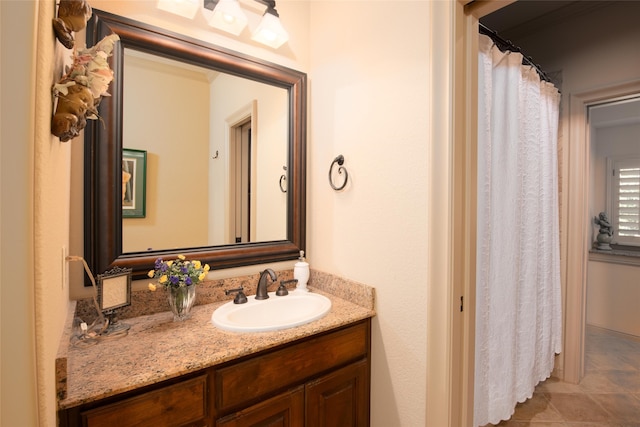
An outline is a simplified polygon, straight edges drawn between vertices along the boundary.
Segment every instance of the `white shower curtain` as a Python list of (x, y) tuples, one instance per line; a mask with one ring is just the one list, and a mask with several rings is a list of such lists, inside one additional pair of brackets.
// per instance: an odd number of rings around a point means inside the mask
[(554, 354), (561, 352), (561, 309), (557, 159), (557, 138), (560, 94), (552, 84), (542, 81), (532, 67), (522, 66), (522, 56), (518, 53), (502, 53), (487, 36), (481, 35), (479, 47), (478, 200), (476, 340), (475, 361), (474, 425), (495, 424), (512, 416), (517, 402), (522, 402), (531, 397), (537, 384), (550, 376), (554, 363)]

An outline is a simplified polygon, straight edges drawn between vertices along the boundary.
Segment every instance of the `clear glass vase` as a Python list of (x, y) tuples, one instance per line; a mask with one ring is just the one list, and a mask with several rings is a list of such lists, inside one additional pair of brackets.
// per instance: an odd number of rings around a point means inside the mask
[(196, 284), (182, 287), (170, 287), (168, 298), (172, 313), (174, 314), (174, 321), (182, 321), (190, 318), (191, 316), (190, 312), (196, 298)]

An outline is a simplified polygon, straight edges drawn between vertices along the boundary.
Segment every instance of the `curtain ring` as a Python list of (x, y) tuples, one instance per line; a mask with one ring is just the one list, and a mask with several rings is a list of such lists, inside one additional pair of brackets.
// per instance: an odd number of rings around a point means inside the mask
[[(348, 173), (346, 169), (342, 166), (344, 163), (344, 155), (338, 155), (331, 164), (328, 176), (331, 187), (336, 191), (342, 190), (346, 185), (348, 181)], [(333, 168), (336, 163), (340, 166), (338, 169), (338, 174), (342, 174), (344, 171), (344, 180), (341, 186), (336, 186), (333, 181), (332, 172)]]

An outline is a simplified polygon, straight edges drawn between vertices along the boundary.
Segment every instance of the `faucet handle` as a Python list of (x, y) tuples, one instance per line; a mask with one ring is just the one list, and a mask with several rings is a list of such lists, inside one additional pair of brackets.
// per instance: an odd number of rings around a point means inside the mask
[(291, 280), (281, 281), (276, 293), (277, 296), (284, 296), (288, 295), (288, 290), (286, 287), (287, 284), (293, 283), (297, 283), (298, 279), (295, 279)]
[(276, 292), (277, 297), (278, 296), (284, 296), (289, 294), (288, 290), (285, 286), (291, 283), (296, 283), (299, 281), (296, 279), (291, 279), (293, 280), (289, 280), (281, 281), (279, 287)]
[(236, 293), (234, 300), (233, 299), (234, 304), (243, 304), (247, 302), (247, 298), (243, 291), (243, 287), (242, 286), (240, 287), (235, 289), (231, 289), (225, 290), (225, 295), (229, 295), (231, 293)]

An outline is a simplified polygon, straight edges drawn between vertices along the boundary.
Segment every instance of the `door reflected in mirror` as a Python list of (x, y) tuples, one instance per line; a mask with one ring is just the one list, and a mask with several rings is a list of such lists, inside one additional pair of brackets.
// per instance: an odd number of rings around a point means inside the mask
[(288, 93), (286, 89), (127, 48), (124, 52), (123, 87), (123, 148), (147, 151), (146, 212), (145, 218), (123, 218), (122, 229), (123, 253), (176, 248), (213, 246), (241, 243), (283, 240), (287, 237), (287, 194), (281, 191), (279, 182), (288, 158)]

